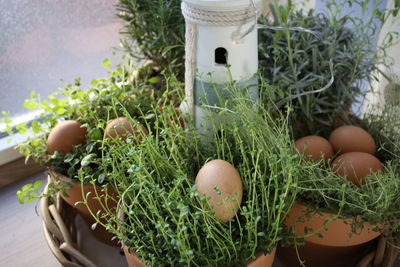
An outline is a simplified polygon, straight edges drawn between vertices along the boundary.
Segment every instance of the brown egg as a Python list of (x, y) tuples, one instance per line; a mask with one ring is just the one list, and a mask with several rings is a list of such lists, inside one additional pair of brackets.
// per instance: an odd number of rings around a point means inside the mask
[(195, 182), (198, 192), (202, 195), (209, 197), (208, 202), (213, 210), (215, 211), (215, 215), (223, 222), (227, 222), (235, 216), (241, 204), (243, 192), (243, 185), (239, 174), (233, 165), (223, 160), (212, 160), (203, 166), (198, 173)]
[(110, 139), (114, 139), (118, 137), (118, 138), (122, 140), (126, 140), (128, 132), (136, 136), (138, 136), (144, 134), (148, 134), (148, 130), (139, 123), (134, 121), (130, 121), (125, 117), (120, 117), (108, 122), (108, 123), (105, 130), (105, 138)]
[(374, 156), (368, 153), (362, 152), (350, 152), (341, 155), (334, 160), (332, 164), (333, 171), (337, 174), (342, 176), (346, 176), (347, 179), (357, 186), (365, 185), (365, 177), (370, 174), (380, 171), (384, 172), (384, 167), (382, 163)]
[(330, 136), (329, 141), (331, 144), (335, 153), (343, 154), (349, 152), (364, 152), (372, 154), (376, 153), (376, 147), (375, 142), (372, 137), (368, 132), (363, 129), (359, 127), (349, 125), (345, 125), (338, 128), (333, 131)]
[(85, 139), (87, 132), (86, 128), (82, 128), (80, 123), (74, 120), (67, 120), (57, 124), (50, 132), (47, 139), (47, 147), (48, 153), (52, 155), (56, 151), (62, 152), (66, 154), (73, 151), (74, 146), (81, 144), (85, 141)]
[(321, 160), (321, 158), (325, 159), (329, 159), (333, 157), (333, 150), (331, 144), (325, 138), (318, 136), (308, 136), (298, 139), (295, 143), (295, 145), (298, 153), (308, 156), (310, 160), (317, 161)]

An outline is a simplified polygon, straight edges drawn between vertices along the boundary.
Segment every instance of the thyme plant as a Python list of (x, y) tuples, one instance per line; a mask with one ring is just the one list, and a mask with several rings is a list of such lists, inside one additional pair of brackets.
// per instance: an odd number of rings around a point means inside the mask
[[(105, 226), (113, 233), (148, 266), (234, 266), (238, 264), (244, 264), (261, 253), (269, 253), (283, 237), (282, 232), (282, 222), (292, 205), (296, 195), (294, 188), (297, 183), (298, 172), (302, 165), (297, 155), (293, 155), (286, 116), (271, 117), (262, 107), (243, 97), (234, 97), (229, 106), (221, 109), (218, 115), (230, 118), (220, 124), (214, 124), (212, 131), (212, 140), (206, 141), (205, 136), (200, 136), (188, 121), (189, 127), (184, 128), (175, 123), (173, 107), (166, 108), (164, 113), (157, 116), (152, 134), (139, 137), (131, 136), (130, 140), (117, 146), (104, 142), (106, 152), (101, 161), (102, 168), (107, 170), (108, 178), (120, 197), (119, 208), (124, 217), (111, 212), (105, 215), (113, 219)], [(239, 171), (244, 188), (242, 204), (235, 218), (226, 223), (221, 223), (207, 206), (205, 197), (199, 197), (194, 184), (197, 171), (208, 161), (214, 159), (223, 159), (233, 164)], [(80, 175), (82, 179), (87, 175), (82, 168)]]
[(375, 155), (384, 165), (384, 172), (370, 175), (366, 177), (367, 183), (359, 188), (345, 179), (334, 174), (328, 166), (315, 163), (315, 168), (302, 168), (298, 183), (298, 200), (315, 209), (335, 214), (353, 220), (352, 226), (355, 233), (366, 222), (376, 226), (374, 230), (382, 232), (390, 244), (394, 244), (394, 236), (398, 233), (400, 226), (400, 133), (400, 102), (397, 97), (399, 92), (397, 87), (393, 87), (387, 94), (388, 101), (369, 106), (363, 118), (356, 120), (353, 124), (364, 128), (371, 134), (376, 143), (377, 151)]
[(330, 168), (323, 167), (317, 162), (315, 168), (302, 169), (303, 174), (299, 178), (298, 187), (299, 193), (297, 199), (313, 208), (332, 213), (337, 214), (344, 217), (353, 219), (358, 218), (353, 223), (354, 228), (363, 227), (363, 223), (367, 222), (377, 226), (377, 229), (388, 236), (398, 231), (400, 226), (400, 150), (399, 115), (398, 111), (400, 107), (398, 104), (396, 106), (390, 105), (386, 105), (380, 113), (370, 113), (365, 115), (365, 117), (358, 126), (362, 125), (370, 132), (377, 144), (377, 151), (376, 156), (381, 160), (385, 167), (384, 172), (367, 176), (365, 185), (358, 187), (347, 181), (342, 177), (335, 175)]

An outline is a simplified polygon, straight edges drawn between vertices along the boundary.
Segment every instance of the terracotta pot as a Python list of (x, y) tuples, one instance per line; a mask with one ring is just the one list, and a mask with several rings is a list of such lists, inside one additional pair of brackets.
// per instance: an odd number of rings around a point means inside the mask
[[(255, 260), (248, 262), (247, 266), (250, 267), (271, 267), (273, 263), (275, 256), (276, 249), (275, 247), (271, 253), (267, 255), (261, 254)], [(144, 264), (143, 264), (135, 253), (129, 252), (129, 250), (125, 245), (123, 248), (127, 262), (129, 267), (148, 267)]]
[(322, 266), (327, 267), (352, 267), (357, 266), (357, 263), (369, 252), (374, 241), (353, 246), (340, 247), (336, 246), (325, 246), (305, 241), (305, 245), (297, 248), (289, 247), (278, 247), (277, 256), (282, 264), (287, 267), (298, 267), (302, 266), (300, 262), (303, 262), (306, 267), (318, 267)]
[[(63, 191), (69, 196), (66, 196), (62, 193), (60, 194), (63, 200), (78, 211), (90, 228), (96, 221), (90, 213), (89, 208), (94, 215), (100, 210), (101, 213), (105, 213), (102, 205), (107, 205), (109, 209), (116, 209), (116, 202), (108, 199), (106, 204), (104, 193), (101, 186), (95, 186), (91, 184), (83, 184), (83, 192), (86, 196), (90, 191), (87, 201), (87, 207), (85, 204), (76, 202), (83, 201), (82, 186), (80, 182), (69, 178), (63, 175), (50, 170), (48, 172), (53, 182), (59, 179), (62, 183), (66, 185), (66, 189)], [(117, 239), (112, 240), (114, 235), (108, 232), (103, 226), (98, 224), (95, 230), (91, 230), (94, 235), (101, 241), (113, 246), (119, 246)], [(111, 186), (109, 187), (107, 193), (115, 198), (115, 193)], [(100, 201), (95, 199), (96, 193), (100, 196)], [(102, 223), (106, 222), (106, 218), (101, 218)]]
[[(316, 244), (331, 246), (352, 246), (365, 243), (379, 236), (381, 232), (376, 232), (372, 230), (377, 227), (365, 222), (363, 229), (358, 229), (356, 233), (353, 233), (351, 227), (351, 220), (344, 220), (339, 218), (334, 221), (330, 222), (327, 227), (319, 232), (323, 237), (322, 238), (315, 234), (306, 238), (304, 240)], [(336, 216), (337, 215), (326, 213), (320, 213), (322, 214), (313, 213), (309, 219), (306, 214), (307, 207), (301, 204), (296, 203), (288, 215), (285, 222), (286, 226), (290, 228), (294, 227), (296, 237), (297, 236), (306, 236), (305, 227), (310, 228), (314, 231), (323, 228), (324, 222)], [(302, 221), (296, 221), (300, 219)]]
[[(275, 247), (269, 255), (259, 254), (255, 260), (251, 261), (248, 262), (247, 266), (252, 267), (271, 267), (274, 261), (276, 252), (276, 248)], [(127, 247), (126, 247), (124, 243), (122, 243), (122, 247), (129, 267), (147, 267), (140, 259), (136, 253), (132, 252), (131, 253)], [(123, 222), (125, 219), (125, 215), (123, 209), (118, 209), (118, 218)], [(122, 206), (124, 206), (124, 203), (122, 203)]]
[(306, 267), (315, 266), (317, 267), (322, 266), (355, 266), (368, 249), (370, 245), (370, 241), (378, 237), (381, 234), (372, 230), (375, 226), (365, 222), (363, 228), (354, 233), (351, 227), (352, 220), (345, 220), (340, 217), (324, 226), (324, 222), (335, 217), (337, 215), (326, 213), (313, 213), (306, 216), (307, 207), (301, 204), (296, 203), (288, 215), (285, 222), (286, 226), (294, 230), (295, 235), (300, 237), (307, 235), (305, 228), (310, 228), (318, 233), (322, 235), (322, 237), (315, 234), (305, 238), (305, 245), (298, 248), (284, 248), (280, 247), (278, 250), (278, 257), (286, 266), (301, 266), (299, 258), (304, 261)]
[(253, 261), (249, 261), (247, 264), (248, 267), (271, 267), (274, 261), (276, 252), (276, 248), (274, 248), (271, 253), (267, 255), (261, 254)]
[(123, 250), (129, 267), (148, 267), (143, 263), (141, 262), (139, 258), (135, 253), (131, 252), (129, 252), (129, 249), (125, 246), (123, 246)]

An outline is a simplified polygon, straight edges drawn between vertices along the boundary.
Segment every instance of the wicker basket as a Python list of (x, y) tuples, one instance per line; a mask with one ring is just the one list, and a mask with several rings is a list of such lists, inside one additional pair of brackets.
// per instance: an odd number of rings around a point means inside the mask
[(366, 255), (361, 260), (356, 267), (391, 267), (400, 266), (400, 262), (398, 258), (399, 254), (400, 240), (400, 233), (398, 233), (397, 236), (386, 237), (383, 235), (380, 237), (373, 250)]
[[(94, 263), (99, 260), (94, 258), (92, 259), (83, 252), (79, 240), (79, 234), (80, 230), (76, 223), (78, 215), (74, 209), (64, 202), (59, 193), (54, 197), (47, 196), (42, 198), (40, 202), (40, 209), (43, 221), (43, 229), (47, 243), (53, 254), (62, 266), (71, 267), (97, 267), (101, 264)], [(357, 264), (357, 267), (387, 267), (400, 266), (400, 262), (396, 261), (399, 251), (395, 246), (400, 247), (400, 234), (395, 237), (391, 237), (389, 242), (382, 236), (371, 251)], [(114, 252), (111, 258), (112, 266), (116, 267), (123, 266), (127, 266), (122, 254)], [(112, 247), (102, 244), (103, 246), (107, 246), (107, 252), (116, 249)], [(48, 189), (47, 184), (44, 192), (47, 193)]]
[[(40, 211), (43, 221), (43, 229), (45, 237), (49, 247), (53, 254), (62, 266), (71, 267), (95, 267), (102, 266), (125, 267), (127, 266), (122, 250), (105, 244), (99, 241), (91, 234), (89, 229), (83, 219), (78, 214), (73, 207), (64, 202), (58, 193), (55, 197), (49, 196), (43, 197), (40, 201)], [(43, 191), (47, 196), (48, 188), (48, 183)], [(107, 263), (99, 262), (99, 260), (104, 260), (106, 257), (109, 262)], [(91, 244), (86, 244), (84, 239), (90, 239)], [(88, 247), (92, 247), (94, 251), (88, 252)], [(85, 231), (81, 228), (86, 228)]]

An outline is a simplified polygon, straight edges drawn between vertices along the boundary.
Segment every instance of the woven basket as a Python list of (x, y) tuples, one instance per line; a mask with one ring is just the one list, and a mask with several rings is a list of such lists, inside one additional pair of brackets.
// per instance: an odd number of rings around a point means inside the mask
[[(64, 202), (59, 193), (53, 197), (49, 196), (43, 197), (40, 201), (40, 209), (43, 222), (43, 230), (49, 247), (56, 258), (62, 266), (71, 267), (99, 267), (89, 257), (82, 252), (77, 244), (79, 230), (75, 223), (78, 215), (74, 208)], [(400, 251), (394, 247), (400, 247), (400, 233), (395, 237), (390, 237), (389, 242), (382, 235), (378, 242), (374, 246), (373, 250), (363, 257), (361, 261), (357, 265), (357, 267), (389, 267), (400, 266), (400, 263), (396, 260)], [(47, 196), (48, 188), (48, 183), (43, 191)]]
[[(77, 240), (77, 230), (74, 223), (77, 213), (74, 209), (64, 202), (58, 193), (55, 197), (45, 196), (40, 201), (40, 209), (43, 222), (43, 229), (47, 243), (53, 254), (62, 266), (71, 267), (80, 267), (84, 266), (91, 267), (97, 267), (97, 265), (79, 250), (76, 242)], [(47, 195), (48, 189), (48, 183), (44, 190), (44, 194)]]
[(399, 254), (400, 240), (400, 232), (395, 236), (387, 236), (381, 235), (378, 241), (373, 250), (366, 255), (361, 260), (356, 267), (391, 267), (400, 266), (400, 263), (398, 259)]

